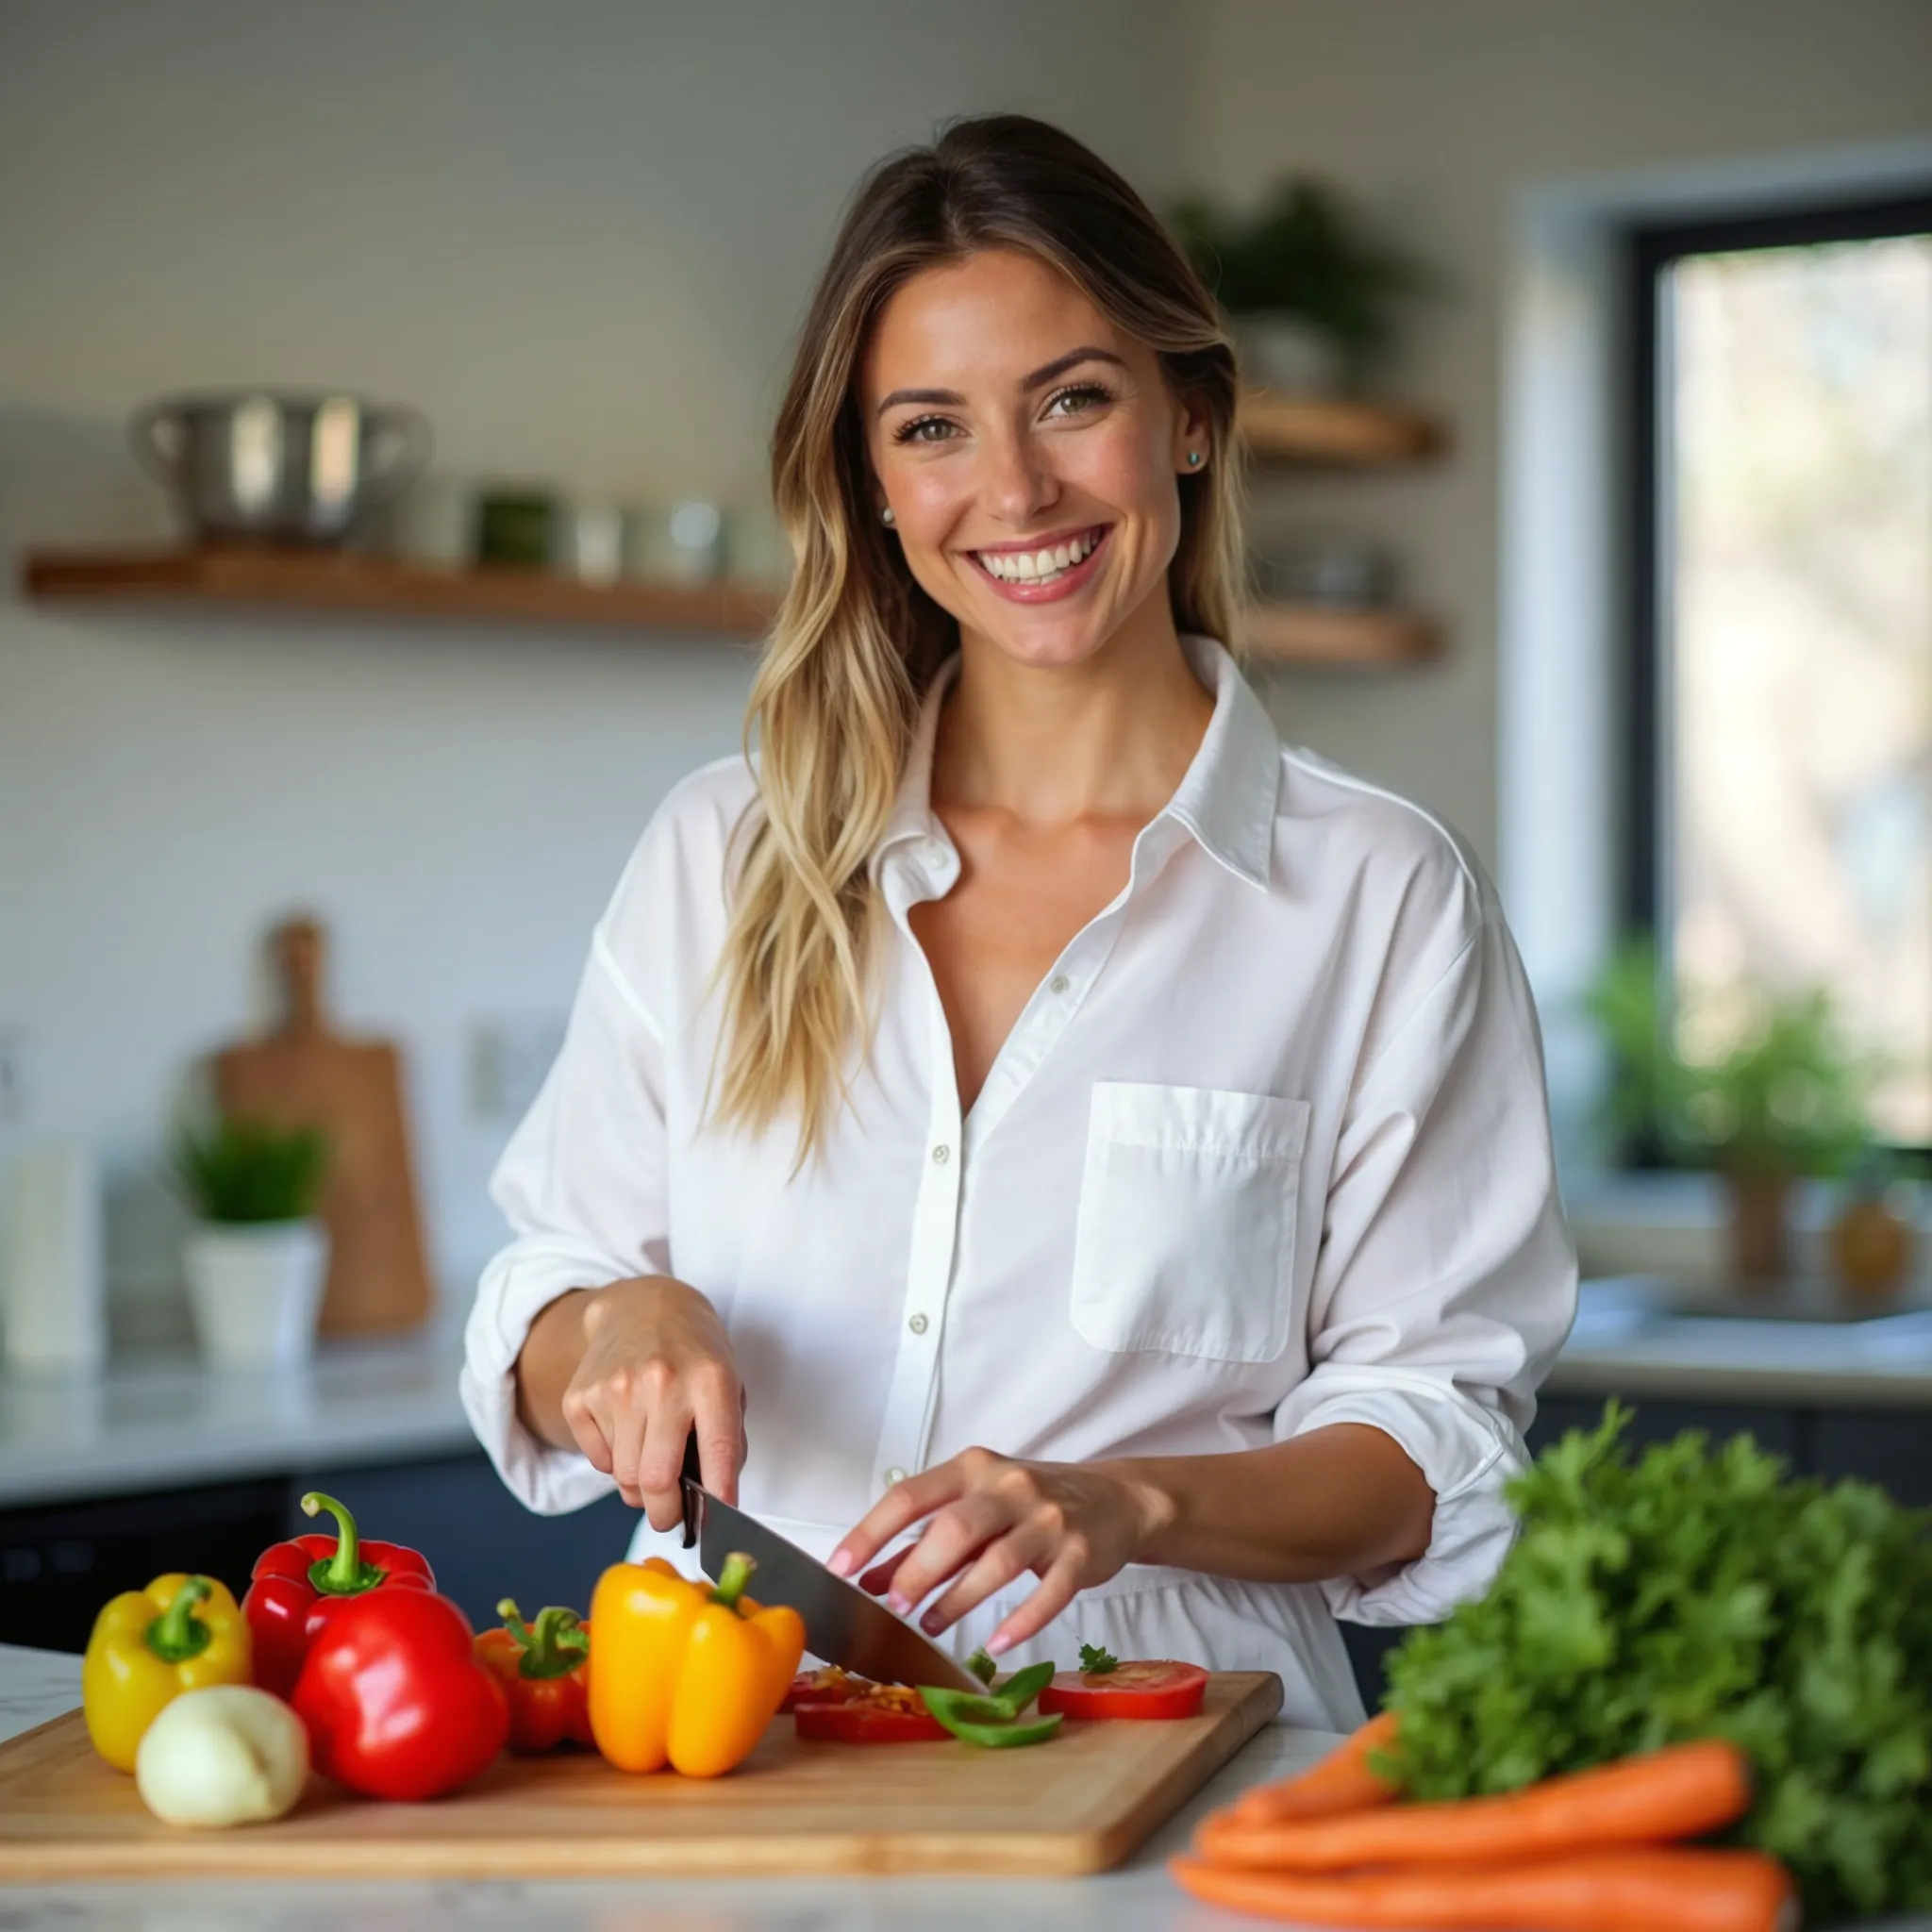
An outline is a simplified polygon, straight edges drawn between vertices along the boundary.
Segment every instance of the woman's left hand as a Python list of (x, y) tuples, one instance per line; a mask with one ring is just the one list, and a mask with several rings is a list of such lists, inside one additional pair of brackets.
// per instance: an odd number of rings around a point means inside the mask
[[(985, 1648), (995, 1656), (1033, 1637), (1065, 1608), (1078, 1591), (1105, 1581), (1125, 1565), (1173, 1513), (1165, 1496), (1118, 1465), (1023, 1461), (974, 1447), (929, 1470), (898, 1482), (844, 1539), (827, 1561), (837, 1575), (859, 1572), (858, 1583), (903, 1616), (942, 1585), (951, 1585), (920, 1620), (923, 1630), (936, 1636), (1025, 1573), (1041, 1576), (1041, 1585), (994, 1631)], [(924, 1520), (918, 1541), (875, 1564), (879, 1551)]]

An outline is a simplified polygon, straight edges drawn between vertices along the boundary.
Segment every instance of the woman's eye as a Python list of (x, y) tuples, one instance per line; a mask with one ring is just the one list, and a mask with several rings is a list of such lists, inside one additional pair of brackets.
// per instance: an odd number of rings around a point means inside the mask
[(901, 444), (911, 442), (935, 442), (945, 440), (950, 436), (953, 426), (946, 419), (935, 416), (927, 416), (913, 420), (899, 426), (893, 433), (893, 442)]
[(1057, 392), (1049, 399), (1046, 408), (1048, 413), (1076, 414), (1111, 400), (1110, 393), (1104, 386), (1095, 382), (1071, 386)]

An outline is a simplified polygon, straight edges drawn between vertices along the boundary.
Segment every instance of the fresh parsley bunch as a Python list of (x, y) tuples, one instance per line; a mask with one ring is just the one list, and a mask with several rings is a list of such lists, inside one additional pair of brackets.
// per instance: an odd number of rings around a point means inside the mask
[(1750, 1754), (1759, 1780), (1755, 1804), (1734, 1836), (1784, 1860), (1815, 1915), (1932, 1906), (1932, 1517), (1901, 1508), (1871, 1484), (1789, 1479), (1782, 1462), (1741, 1435), (1714, 1450), (1691, 1431), (1632, 1460), (1618, 1441), (1628, 1413), (1612, 1404), (1595, 1432), (1571, 1431), (1510, 1488), (1523, 1532), (1486, 1597), (1458, 1607), (1442, 1624), (1414, 1631), (1390, 1660), (1390, 1704), (1401, 1714), (1395, 1753), (1407, 1791), (1424, 1800), (1512, 1790), (1540, 1778), (1688, 1740), (1726, 1737)]

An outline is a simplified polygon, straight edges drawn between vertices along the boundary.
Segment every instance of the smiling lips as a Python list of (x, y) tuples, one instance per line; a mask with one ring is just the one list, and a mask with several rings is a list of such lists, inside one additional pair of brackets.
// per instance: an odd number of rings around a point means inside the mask
[(968, 552), (991, 586), (1009, 600), (1024, 602), (1050, 601), (1072, 593), (1092, 575), (1097, 567), (1094, 559), (1104, 548), (1110, 525), (1098, 525), (1037, 548), (1008, 548)]

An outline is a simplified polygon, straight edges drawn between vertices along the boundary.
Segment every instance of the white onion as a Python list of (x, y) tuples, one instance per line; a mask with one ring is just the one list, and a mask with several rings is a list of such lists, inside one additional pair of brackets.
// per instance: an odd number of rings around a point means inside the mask
[(260, 1689), (232, 1685), (188, 1690), (167, 1705), (144, 1733), (138, 1750), (135, 1775), (141, 1796), (156, 1816), (175, 1825), (220, 1826), (278, 1819), (293, 1807), (308, 1780), (308, 1744), (305, 1724), (282, 1700)]

